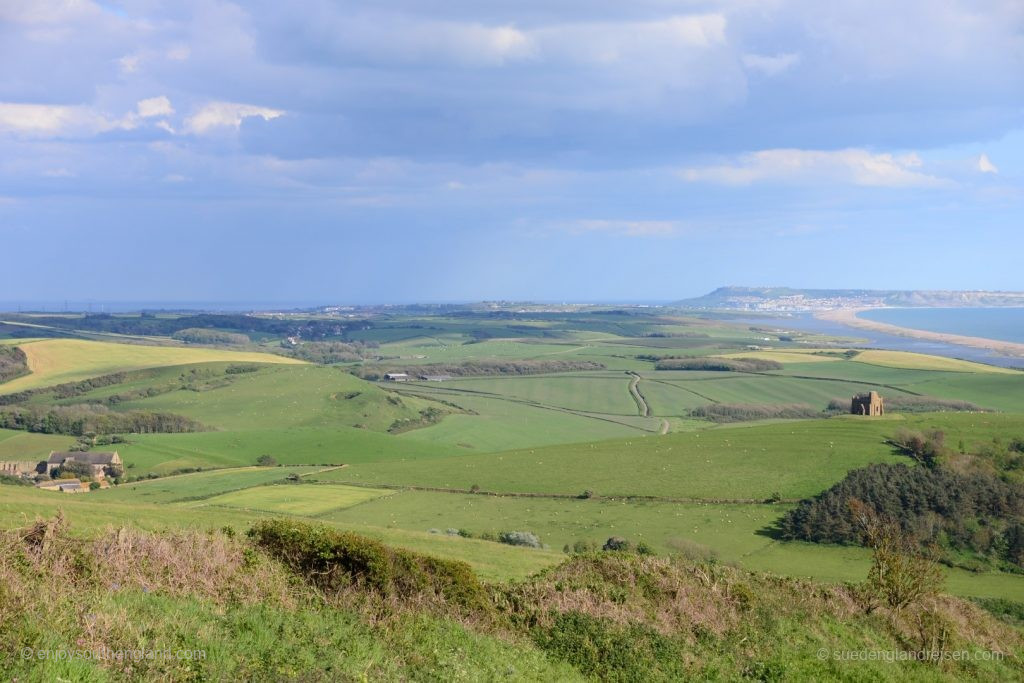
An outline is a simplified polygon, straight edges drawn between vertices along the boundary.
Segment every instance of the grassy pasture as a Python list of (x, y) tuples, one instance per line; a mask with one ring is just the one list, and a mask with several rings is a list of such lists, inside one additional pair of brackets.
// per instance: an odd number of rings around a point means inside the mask
[(220, 495), (187, 505), (191, 507), (224, 506), (245, 510), (313, 517), (318, 517), (330, 512), (350, 507), (392, 494), (393, 490), (338, 485), (308, 486), (290, 484), (284, 485), (255, 487)]
[(136, 475), (150, 472), (165, 473), (178, 469), (192, 467), (235, 467), (253, 465), (260, 455), (270, 455), (283, 465), (330, 464), (335, 465), (382, 460), (397, 461), (448, 456), (454, 449), (426, 441), (406, 439), (367, 430), (342, 427), (303, 428), (202, 432), (198, 433), (131, 435), (129, 444), (119, 445), (118, 449), (125, 461), (133, 466), (128, 474)]
[(717, 373), (723, 377), (715, 380), (670, 380), (671, 384), (705, 398), (707, 402), (732, 403), (804, 403), (824, 410), (829, 400), (835, 398), (848, 398), (871, 387), (892, 395), (897, 390), (839, 381), (805, 379), (780, 376), (754, 375), (739, 373)]
[(997, 436), (1007, 439), (1024, 434), (1024, 417), (1000, 414), (925, 414), (873, 419), (849, 417), (714, 429), (595, 442), (552, 446), (397, 463), (382, 462), (359, 464), (316, 477), (325, 481), (402, 484), (466, 489), (475, 484), (488, 491), (576, 494), (589, 489), (605, 496), (643, 495), (692, 499), (765, 499), (777, 492), (784, 498), (801, 498), (815, 495), (843, 477), (849, 470), (877, 462), (906, 462), (883, 442), (900, 426), (919, 429), (938, 428), (945, 430), (949, 444), (964, 439), (968, 445)]
[(894, 429), (894, 421), (831, 419), (636, 437), (608, 441), (533, 448), (497, 453), (467, 455), (404, 463), (367, 463), (324, 474), (322, 480), (466, 488), (475, 484), (489, 491), (576, 494), (588, 489), (603, 495), (647, 495), (677, 498), (764, 499), (778, 492), (785, 498), (799, 498), (816, 494), (844, 476), (851, 469), (875, 462), (900, 461), (882, 441)]
[(302, 361), (265, 353), (226, 351), (218, 349), (136, 345), (69, 339), (48, 339), (19, 345), (27, 355), (31, 374), (4, 383), (0, 388), (3, 393), (84, 379), (118, 371), (169, 365), (221, 361), (296, 364)]
[[(580, 540), (602, 543), (611, 536), (620, 536), (636, 541), (646, 541), (660, 552), (671, 552), (675, 541), (685, 539), (713, 548), (722, 560), (738, 561), (745, 555), (772, 543), (769, 537), (757, 535), (756, 531), (769, 525), (789, 506), (678, 504), (669, 503), (503, 497), (412, 491), (402, 491), (390, 496), (328, 514), (325, 518), (340, 523), (374, 524), (420, 531), (454, 528), (466, 529), (474, 534), (515, 530), (531, 531), (556, 550)], [(319, 485), (301, 488), (319, 489)]]
[(309, 475), (325, 468), (293, 467), (286, 468), (254, 466), (192, 473), (170, 477), (126, 483), (116, 487), (88, 494), (91, 501), (101, 502), (106, 501), (120, 502), (127, 501), (167, 504), (208, 498), (234, 491), (276, 482), (283, 482), (289, 474)]
[(299, 427), (350, 427), (361, 425), (371, 430), (384, 431), (397, 419), (417, 417), (418, 411), (430, 404), (415, 398), (400, 398), (336, 368), (310, 365), (276, 366), (259, 372), (239, 375), (227, 386), (204, 391), (175, 391), (144, 399), (122, 403), (120, 408), (169, 412), (184, 415), (220, 429), (237, 430)]
[(545, 408), (500, 397), (490, 397), (450, 391), (441, 386), (435, 387), (416, 386), (402, 389), (402, 394), (437, 398), (457, 405), (472, 414), (454, 414), (446, 416), (440, 423), (401, 434), (399, 439), (428, 442), (465, 451), (491, 451), (520, 446), (572, 443), (584, 439), (607, 439), (642, 433), (639, 429), (614, 420), (615, 416), (606, 419), (563, 410)]
[(543, 375), (457, 379), (444, 383), (444, 388), (450, 391), (468, 391), (509, 397), (546, 405), (566, 408), (572, 410), (608, 414), (637, 415), (637, 407), (627, 389), (632, 378), (625, 374), (593, 373), (574, 373), (557, 375)]
[(51, 451), (68, 449), (74, 441), (73, 437), (58, 435), (39, 434), (0, 429), (0, 461), (35, 460), (45, 459)]

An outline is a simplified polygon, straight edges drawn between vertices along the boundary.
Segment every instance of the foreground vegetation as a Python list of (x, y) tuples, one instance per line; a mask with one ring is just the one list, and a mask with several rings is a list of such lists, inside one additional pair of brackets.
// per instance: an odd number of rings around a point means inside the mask
[[(1019, 659), (1024, 643), (1018, 630), (968, 602), (936, 594), (923, 595), (899, 609), (868, 605), (870, 585), (828, 586), (743, 572), (711, 562), (659, 558), (622, 551), (601, 551), (576, 556), (522, 583), (482, 584), (464, 564), (391, 549), (368, 538), (282, 521), (260, 523), (249, 532), (250, 541), (233, 530), (152, 534), (127, 528), (111, 529), (87, 539), (70, 536), (59, 517), (7, 532), (0, 539), (0, 639), (17, 647), (0, 654), (0, 668), (16, 679), (196, 679), (299, 680), (392, 679), (435, 680), (441, 670), (447, 680), (515, 679), (530, 680), (736, 680), (911, 680), (1014, 679), (1024, 675)], [(848, 660), (842, 653), (865, 652), (917, 654), (923, 661)], [(46, 653), (70, 650), (108, 655), (71, 658)], [(39, 593), (34, 586), (40, 581), (66, 589)]]

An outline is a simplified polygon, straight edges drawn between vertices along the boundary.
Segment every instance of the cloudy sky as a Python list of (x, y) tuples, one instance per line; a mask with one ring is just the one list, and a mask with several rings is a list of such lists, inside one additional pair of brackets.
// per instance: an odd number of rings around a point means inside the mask
[(727, 284), (839, 287), (1024, 289), (1024, 4), (1018, 0), (705, 0), (375, 0), (273, 0), (0, 0), (0, 301), (82, 300), (359, 302), (506, 299), (577, 300), (671, 300)]

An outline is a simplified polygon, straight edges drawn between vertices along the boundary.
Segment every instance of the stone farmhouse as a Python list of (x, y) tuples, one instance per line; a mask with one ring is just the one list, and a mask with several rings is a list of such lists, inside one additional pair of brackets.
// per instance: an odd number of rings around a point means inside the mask
[(112, 452), (51, 452), (46, 464), (46, 471), (50, 472), (68, 463), (83, 463), (89, 467), (90, 475), (97, 480), (102, 480), (106, 476), (117, 476), (123, 472), (123, 463), (117, 451)]

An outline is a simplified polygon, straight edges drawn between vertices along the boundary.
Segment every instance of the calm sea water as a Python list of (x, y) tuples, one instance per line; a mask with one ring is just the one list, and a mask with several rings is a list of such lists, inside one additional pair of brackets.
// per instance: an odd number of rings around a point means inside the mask
[(859, 314), (862, 318), (909, 328), (1024, 343), (1024, 308), (933, 308), (915, 309), (894, 308), (867, 311)]

